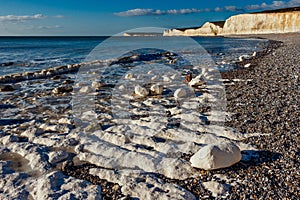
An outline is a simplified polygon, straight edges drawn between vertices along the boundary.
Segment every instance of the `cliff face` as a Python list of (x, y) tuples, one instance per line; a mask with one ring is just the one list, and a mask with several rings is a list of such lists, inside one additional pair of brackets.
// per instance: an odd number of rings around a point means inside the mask
[(286, 12), (284, 13), (266, 13), (248, 14), (244, 14), (233, 16), (226, 20), (223, 30), (222, 35), (245, 34), (258, 34), (277, 33), (300, 32), (300, 12)]
[(222, 33), (222, 26), (213, 22), (206, 22), (202, 27), (198, 28), (194, 28), (182, 30), (178, 29), (172, 29), (164, 31), (163, 35), (166, 36), (197, 36), (201, 35), (206, 36), (211, 36), (220, 35), (218, 34)]
[(226, 20), (224, 26), (217, 23), (209, 22), (205, 23), (201, 28), (195, 29), (188, 29), (181, 30), (173, 29), (164, 31), (164, 36), (202, 36), (225, 35), (230, 35), (253, 34), (258, 34), (279, 33), (300, 32), (300, 11), (293, 11), (291, 12), (256, 13), (250, 14), (242, 14), (233, 16)]

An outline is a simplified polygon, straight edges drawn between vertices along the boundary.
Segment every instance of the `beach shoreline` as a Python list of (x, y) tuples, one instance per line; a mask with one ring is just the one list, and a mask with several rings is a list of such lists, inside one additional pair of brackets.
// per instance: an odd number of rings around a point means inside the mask
[[(126, 171), (96, 166), (100, 157), (88, 157), (90, 153), (101, 146), (87, 137), (90, 133), (84, 134), (72, 131), (74, 127), (70, 110), (70, 102), (74, 81), (64, 74), (77, 71), (80, 65), (53, 68), (62, 71), (58, 74), (54, 69), (50, 79), (47, 75), (47, 71), (40, 71), (37, 75), (42, 77), (33, 78), (34, 73), (24, 74), (28, 78), (16, 77), (23, 81), (29, 81), (25, 91), (20, 91), (16, 88), (8, 87), (3, 90), (8, 96), (3, 99), (2, 110), (9, 109), (17, 115), (26, 118), (14, 119), (13, 121), (1, 120), (0, 141), (0, 153), (7, 156), (1, 156), (1, 177), (10, 181), (2, 184), (7, 195), (16, 197), (33, 198), (31, 191), (27, 191), (22, 183), (16, 191), (12, 191), (16, 174), (19, 177), (15, 180), (22, 182), (29, 177), (28, 183), (36, 184), (36, 180), (46, 185), (53, 179), (57, 180), (56, 184), (79, 184), (83, 195), (100, 195), (104, 199), (133, 199), (134, 196), (127, 195), (131, 189), (135, 192), (139, 191), (137, 185), (142, 184), (155, 194), (159, 193), (164, 195), (168, 193), (165, 187), (169, 188), (173, 195), (179, 195), (183, 199), (212, 199), (216, 198), (237, 199), (297, 199), (300, 195), (298, 186), (299, 178), (299, 128), (300, 124), (299, 96), (299, 80), (300, 34), (276, 34), (272, 35), (249, 35), (244, 38), (258, 37), (270, 40), (266, 48), (255, 56), (237, 63), (239, 67), (234, 70), (221, 73), (225, 88), (227, 104), (227, 111), (230, 115), (224, 126), (237, 130), (242, 139), (236, 138), (231, 140), (246, 147), (242, 152), (244, 158), (238, 163), (228, 168), (209, 171), (198, 169), (192, 169), (196, 176), (181, 180), (168, 178), (164, 173), (168, 174), (168, 170), (163, 168), (161, 174), (151, 173), (143, 173), (137, 170), (129, 173), (133, 176), (129, 180)], [(115, 137), (109, 138), (110, 134), (114, 133), (109, 116), (103, 115), (100, 126), (112, 131), (96, 132), (101, 140), (110, 140), (113, 145), (120, 144), (135, 150), (132, 152), (151, 152), (153, 147), (145, 145), (151, 144), (158, 149), (170, 144), (165, 142), (173, 138), (151, 137), (149, 142), (133, 148), (128, 143), (135, 135), (126, 138), (121, 134)], [(25, 161), (16, 164), (20, 167), (13, 166), (14, 174), (9, 171), (15, 161), (8, 157), (17, 154), (26, 157)], [(37, 178), (32, 171), (27, 176), (28, 169), (35, 167), (40, 168), (43, 176)], [(191, 155), (186, 152), (179, 155), (182, 163), (188, 163)], [(44, 84), (37, 93), (29, 88), (35, 84)], [(41, 189), (46, 195), (61, 191), (53, 191), (46, 187)], [(24, 103), (24, 111), (18, 112), (18, 102)], [(102, 83), (94, 83), (97, 90), (102, 91)], [(107, 148), (111, 148), (110, 142), (100, 143)], [(177, 105), (171, 101), (165, 106), (172, 107)], [(82, 161), (72, 160), (80, 154)], [(49, 83), (44, 83), (40, 79), (49, 78)], [(97, 127), (89, 126), (85, 128), (92, 131)], [(188, 144), (194, 148), (199, 148), (193, 142)], [(119, 149), (114, 146), (115, 152), (122, 151), (123, 147)], [(148, 118), (138, 114), (134, 118)], [(254, 135), (243, 139), (243, 134)], [(126, 185), (127, 181), (133, 181), (132, 185)], [(89, 87), (83, 93), (89, 93)], [(169, 173), (177, 175), (175, 170)], [(107, 113), (108, 108), (101, 108)], [(4, 112), (3, 116), (12, 115)], [(122, 132), (122, 127), (115, 130)], [(91, 117), (92, 112), (85, 117)], [(111, 86), (105, 84), (104, 88)], [(250, 146), (254, 148), (248, 150)]]
[(247, 181), (245, 189), (240, 186), (234, 187), (232, 191), (233, 193), (241, 192), (247, 200), (249, 198), (296, 199), (300, 196), (297, 186), (299, 179), (299, 146), (299, 127), (300, 123), (299, 119), (300, 113), (299, 106), (299, 79), (300, 65), (299, 67), (300, 34), (291, 34), (257, 35), (259, 37), (282, 42), (282, 44), (273, 49), (266, 55), (249, 60), (253, 67), (249, 69), (241, 69), (227, 73), (223, 73), (222, 77), (230, 79), (252, 79), (252, 81), (247, 83), (241, 82), (236, 82), (235, 85), (226, 86), (226, 90), (228, 106), (228, 111), (236, 113), (227, 125), (236, 128), (242, 132), (258, 132), (266, 134), (265, 136), (254, 137), (244, 140), (256, 146), (260, 149), (263, 159), (260, 165), (256, 166), (249, 166), (249, 169), (240, 170)]

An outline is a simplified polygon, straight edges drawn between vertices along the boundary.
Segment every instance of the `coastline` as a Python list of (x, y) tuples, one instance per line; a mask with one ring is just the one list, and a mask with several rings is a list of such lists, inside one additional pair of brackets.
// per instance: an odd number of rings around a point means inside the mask
[[(299, 116), (298, 100), (299, 92), (299, 74), (300, 68), (299, 64), (300, 50), (300, 34), (285, 35), (287, 34), (277, 35), (263, 35), (245, 36), (245, 38), (254, 37), (261, 37), (274, 41), (256, 56), (239, 63), (240, 67), (235, 70), (221, 73), (223, 79), (227, 79), (230, 84), (226, 84), (227, 108), (229, 113), (233, 113), (231, 121), (226, 122), (226, 126), (235, 128), (242, 133), (261, 133), (257, 136), (253, 136), (242, 141), (257, 147), (258, 157), (250, 157), (249, 161), (244, 160), (233, 166), (228, 168), (210, 171), (196, 170), (200, 177), (181, 180), (169, 179), (165, 177), (159, 177), (168, 184), (175, 184), (190, 192), (197, 198), (213, 199), (212, 193), (201, 183), (209, 181), (213, 181), (222, 185), (224, 190), (217, 195), (219, 198), (236, 199), (257, 199), (261, 198), (284, 199), (296, 199), (300, 196), (297, 181), (299, 177)], [(100, 178), (96, 175), (92, 175), (90, 171), (97, 165), (85, 164), (79, 166), (69, 161), (75, 153), (82, 152), (72, 137), (63, 136), (64, 132), (59, 133), (55, 142), (50, 140), (36, 140), (41, 134), (38, 129), (43, 128), (49, 136), (64, 129), (72, 129), (73, 124), (68, 121), (69, 113), (68, 112), (62, 116), (60, 112), (53, 114), (51, 108), (45, 111), (49, 112), (46, 129), (41, 126), (36, 130), (28, 123), (30, 131), (25, 127), (13, 126), (14, 134), (10, 135), (0, 131), (0, 142), (5, 145), (12, 144), (17, 151), (25, 147), (13, 143), (39, 142), (44, 145), (48, 145), (49, 141), (53, 142), (54, 149), (60, 147), (61, 143), (66, 143), (65, 149), (76, 146), (73, 151), (67, 150), (68, 156), (64, 154), (53, 154), (52, 160), (65, 161), (56, 165), (54, 170), (61, 171), (65, 175), (84, 181), (88, 181), (93, 190), (100, 185), (103, 199), (115, 198), (132, 199), (128, 196), (123, 195), (120, 185)], [(63, 74), (53, 74), (53, 80), (58, 79), (66, 84), (73, 83), (69, 78), (61, 75), (77, 69), (79, 65), (73, 67), (62, 67), (57, 70), (63, 70)], [(65, 101), (72, 96), (68, 93), (68, 88), (61, 88), (62, 92), (58, 91), (56, 103), (60, 104), (61, 100)], [(43, 97), (53, 96), (53, 90), (48, 89), (39, 94), (30, 93), (38, 100)], [(51, 125), (51, 120), (59, 119), (64, 116), (64, 126), (57, 126)], [(37, 101), (29, 98), (27, 94), (21, 93), (28, 101)], [(48, 71), (41, 73), (41, 78), (45, 78)], [(190, 155), (183, 155), (185, 160), (189, 160)], [(247, 63), (251, 63), (249, 68), (242, 67)], [(41, 165), (47, 162), (41, 159)], [(251, 155), (251, 151), (243, 153)], [(235, 80), (249, 80), (247, 81), (233, 81)], [(32, 82), (39, 83), (38, 79)], [(28, 74), (30, 79), (33, 74)], [(14, 103), (8, 98), (8, 102)], [(42, 176), (45, 180), (49, 178)]]
[[(293, 33), (291, 34), (278, 34), (246, 35), (240, 36), (243, 38), (262, 38), (271, 41), (264, 50), (257, 55), (239, 63), (239, 68), (230, 71), (220, 73), (223, 79), (230, 82), (232, 84), (226, 84), (227, 106), (228, 113), (233, 113), (230, 121), (226, 122), (226, 126), (232, 127), (243, 133), (261, 133), (257, 136), (253, 136), (243, 140), (242, 141), (257, 148), (258, 157), (252, 157), (247, 161), (244, 160), (229, 168), (210, 171), (198, 170), (200, 177), (188, 179), (183, 181), (179, 180), (174, 180), (163, 177), (163, 180), (169, 183), (175, 183), (186, 189), (196, 196), (197, 199), (213, 199), (217, 198), (236, 199), (296, 199), (300, 196), (300, 192), (298, 186), (299, 179), (300, 157), (299, 153), (300, 123), (300, 109), (294, 105), (299, 105), (299, 100), (297, 100), (297, 94), (299, 97), (299, 78), (292, 77), (290, 73), (294, 68), (299, 76), (300, 68), (299, 64), (300, 50), (300, 33)], [(209, 190), (201, 183), (211, 181), (221, 185), (211, 187)], [(283, 85), (292, 83), (293, 88), (281, 88), (276, 86), (281, 80)], [(290, 63), (294, 64), (292, 69), (285, 69)], [(243, 66), (247, 63), (251, 63), (251, 67), (247, 68)], [(226, 184), (232, 184), (232, 185), (226, 188)], [(254, 152), (249, 151), (249, 156)], [(234, 81), (236, 80), (248, 80), (246, 81)], [(191, 157), (187, 155), (187, 160)], [(276, 90), (271, 88), (275, 86)], [(280, 95), (281, 92), (286, 95)], [(276, 59), (277, 55), (280, 59)], [(275, 101), (275, 105), (271, 104)], [(276, 112), (280, 109), (280, 113)]]
[(267, 135), (254, 137), (245, 140), (244, 142), (257, 146), (260, 151), (260, 164), (248, 163), (238, 169), (238, 174), (234, 170), (229, 173), (232, 178), (238, 175), (245, 178), (245, 184), (236, 186), (232, 188), (233, 195), (232, 198), (240, 198), (239, 193), (242, 193), (246, 199), (253, 198), (290, 199), (297, 199), (300, 195), (297, 186), (299, 179), (299, 140), (299, 128), (300, 122), (299, 98), (299, 76), (300, 68), (299, 63), (300, 53), (300, 34), (291, 34), (254, 35), (254, 36), (282, 42), (282, 45), (273, 49), (268, 54), (249, 60), (253, 67), (248, 69), (240, 69), (226, 73), (222, 73), (222, 78), (233, 79), (251, 79), (251, 82), (235, 82), (235, 84), (226, 86), (226, 90), (228, 106), (228, 111), (236, 114), (232, 116), (232, 121), (227, 123), (228, 126), (234, 127), (243, 132), (259, 132)]
[[(228, 112), (233, 114), (230, 121), (226, 122), (225, 125), (234, 128), (243, 133), (260, 133), (260, 135), (247, 138), (242, 141), (257, 148), (258, 157), (253, 157), (247, 161), (241, 161), (235, 165), (229, 168), (210, 171), (198, 170), (202, 178), (194, 178), (183, 181), (176, 180), (164, 179), (166, 182), (175, 183), (190, 191), (199, 199), (215, 199), (216, 197), (230, 199), (296, 199), (300, 196), (300, 192), (298, 187), (300, 162), (299, 148), (300, 142), (300, 117), (299, 100), (297, 96), (299, 97), (300, 85), (299, 77), (300, 69), (299, 63), (300, 51), (300, 33), (294, 33), (292, 34), (275, 34), (253, 35), (243, 35), (242, 38), (259, 38), (268, 39), (271, 43), (259, 55), (238, 63), (238, 68), (230, 71), (221, 73), (222, 78), (232, 84), (226, 84), (227, 108)], [(219, 189), (213, 188), (208, 192), (201, 183), (211, 181), (226, 184), (235, 183), (222, 193)], [(247, 68), (243, 66), (247, 63), (251, 63), (251, 67)], [(212, 192), (216, 192), (219, 191), (220, 195), (214, 196)], [(298, 74), (293, 77), (293, 70)], [(246, 81), (233, 81), (235, 80), (248, 80)], [(290, 67), (290, 69), (285, 69), (285, 67)], [(282, 85), (287, 87), (281, 88)]]

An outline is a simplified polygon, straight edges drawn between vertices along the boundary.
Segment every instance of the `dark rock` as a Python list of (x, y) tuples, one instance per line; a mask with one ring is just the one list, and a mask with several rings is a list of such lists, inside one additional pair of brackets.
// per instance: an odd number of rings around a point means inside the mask
[(0, 92), (10, 92), (15, 90), (13, 86), (9, 85), (0, 85)]

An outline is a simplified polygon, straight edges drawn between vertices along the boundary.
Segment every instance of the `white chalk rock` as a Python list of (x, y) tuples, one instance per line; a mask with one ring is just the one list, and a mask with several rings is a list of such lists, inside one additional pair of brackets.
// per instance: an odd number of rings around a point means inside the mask
[(125, 75), (125, 79), (128, 79), (129, 80), (134, 78), (134, 74), (133, 73), (129, 73)]
[(187, 97), (188, 93), (186, 89), (181, 88), (177, 89), (174, 93), (175, 100), (176, 99), (178, 99)]
[(159, 76), (156, 75), (152, 77), (151, 78), (152, 81), (156, 81), (159, 80)]
[(145, 88), (138, 85), (135, 87), (135, 94), (136, 94), (141, 97), (144, 97), (148, 95), (149, 93), (149, 91)]
[(212, 196), (215, 197), (221, 196), (225, 194), (228, 190), (229, 192), (229, 185), (219, 183), (215, 181), (207, 181), (209, 182), (204, 182), (202, 183), (205, 188), (211, 192), (212, 192)]
[(53, 171), (39, 177), (36, 181), (31, 184), (29, 184), (31, 189), (32, 199), (102, 199), (101, 187), (97, 185), (94, 185), (87, 181), (78, 179), (64, 175), (62, 172), (57, 171)]
[(63, 161), (68, 158), (69, 154), (67, 152), (61, 151), (54, 151), (56, 152), (51, 152), (48, 154), (49, 160), (49, 161), (51, 164), (55, 164)]
[(43, 134), (44, 132), (44, 130), (40, 128), (30, 127), (27, 129), (22, 133), (21, 132), (21, 136), (24, 136), (30, 139), (31, 139), (38, 136)]
[(91, 91), (91, 88), (88, 86), (82, 86), (84, 87), (80, 88), (79, 92), (82, 93), (87, 93)]
[(246, 64), (244, 66), (245, 68), (249, 68), (251, 65), (251, 63)]
[(255, 57), (257, 54), (257, 52), (254, 52), (252, 56)]
[(92, 84), (92, 88), (97, 89), (102, 87), (103, 85), (104, 84), (97, 82), (99, 81), (93, 81)]
[(203, 84), (204, 83), (202, 79), (202, 75), (203, 74), (199, 75), (191, 80), (188, 84), (190, 85), (188, 86), (198, 86)]
[(240, 161), (242, 156), (241, 157), (241, 152), (238, 146), (230, 142), (225, 142), (223, 143), (211, 144), (207, 145), (201, 149), (195, 154), (191, 157), (190, 161), (192, 167), (199, 168), (207, 170), (211, 170), (216, 169), (229, 167)]
[(119, 88), (119, 90), (125, 90), (125, 86), (124, 85), (120, 85)]
[(161, 85), (155, 84), (157, 85), (152, 85), (150, 89), (153, 94), (161, 95), (163, 91), (163, 86)]
[(171, 79), (167, 76), (163, 76), (163, 81), (166, 82), (171, 82)]
[(62, 118), (58, 120), (58, 123), (63, 124), (72, 124), (73, 123), (71, 119), (66, 118)]
[(239, 59), (240, 62), (244, 61), (243, 60), (243, 56), (240, 56)]

